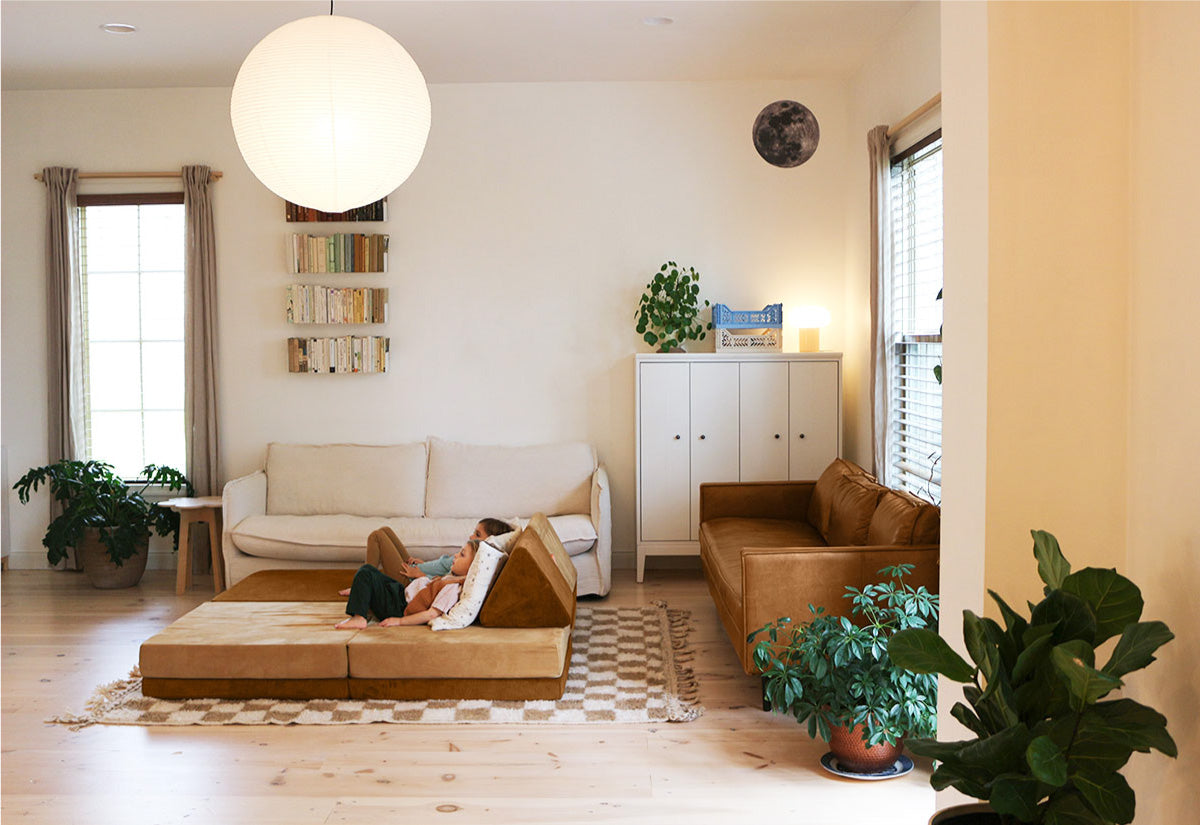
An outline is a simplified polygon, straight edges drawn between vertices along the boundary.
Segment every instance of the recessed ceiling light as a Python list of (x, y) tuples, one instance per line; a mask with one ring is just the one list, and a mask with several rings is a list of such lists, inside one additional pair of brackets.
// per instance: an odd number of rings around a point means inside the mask
[(643, 18), (643, 23), (648, 26), (667, 26), (673, 24), (674, 20), (673, 18), (664, 16), (652, 16)]
[(126, 23), (105, 23), (100, 26), (100, 29), (107, 33), (116, 34), (127, 34), (136, 32), (137, 28), (135, 25)]

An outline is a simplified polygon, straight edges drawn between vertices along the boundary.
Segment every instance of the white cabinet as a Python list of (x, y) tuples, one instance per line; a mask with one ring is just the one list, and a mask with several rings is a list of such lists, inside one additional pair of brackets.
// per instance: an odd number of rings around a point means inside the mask
[(833, 353), (757, 355), (717, 354), (657, 354), (636, 356), (637, 578), (642, 581), (646, 555), (698, 555), (699, 484), (720, 481), (813, 480), (841, 451), (841, 354)]

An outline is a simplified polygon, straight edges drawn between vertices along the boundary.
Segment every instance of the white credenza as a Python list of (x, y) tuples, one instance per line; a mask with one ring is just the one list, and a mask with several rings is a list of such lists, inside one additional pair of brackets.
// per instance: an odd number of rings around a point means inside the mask
[(841, 451), (841, 353), (822, 352), (771, 354), (648, 354), (635, 356), (637, 507), (637, 582), (643, 581), (645, 558), (651, 555), (698, 555), (699, 485), (709, 481), (814, 480)]

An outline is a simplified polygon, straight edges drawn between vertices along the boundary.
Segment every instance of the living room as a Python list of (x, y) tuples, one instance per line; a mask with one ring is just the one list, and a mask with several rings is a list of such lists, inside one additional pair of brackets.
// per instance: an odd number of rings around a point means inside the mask
[[(5, 497), (5, 651), (31, 645), (37, 667), (4, 665), (5, 812), (131, 819), (115, 788), (149, 799), (154, 821), (255, 818), (326, 822), (430, 813), (447, 798), (481, 821), (584, 819), (589, 810), (527, 775), (560, 769), (613, 819), (727, 819), (733, 795), (741, 811), (825, 810), (819, 821), (874, 821), (890, 806), (912, 803), (912, 823), (933, 812), (932, 792), (918, 782), (887, 794), (805, 775), (820, 752), (794, 723), (754, 712), (757, 682), (740, 671), (693, 560), (654, 563), (635, 584), (635, 354), (651, 351), (633, 328), (643, 285), (666, 259), (697, 268), (704, 297), (738, 309), (817, 303), (831, 312), (820, 348), (842, 354), (842, 456), (870, 466), (868, 197), (864, 137), (874, 125), (896, 123), (940, 91), (943, 105), (920, 125), (955, 137), (946, 141), (944, 466), (941, 583), (944, 616), (984, 610), (986, 587), (1017, 603), (1038, 593), (1027, 530), (1056, 532), (1072, 562), (1126, 571), (1178, 637), (1132, 693), (1167, 714), (1181, 759), (1135, 758), (1129, 770), (1141, 822), (1181, 822), (1195, 805), (1195, 639), (1196, 531), (1178, 505), (1199, 491), (1194, 476), (1197, 345), (1187, 322), (1196, 298), (1189, 196), (1197, 186), (1195, 166), (1170, 162), (1175, 136), (1190, 133), (1199, 23), (1194, 4), (915, 4), (461, 3), (416, 3), (426, 28), (393, 32), (427, 73), (434, 114), (428, 143), (418, 168), (388, 201), (389, 250), (390, 319), (391, 359), (387, 375), (289, 375), (285, 354), (286, 233), (282, 202), (246, 169), (228, 120), (232, 69), (270, 26), (238, 32), (228, 80), (198, 84), (166, 53), (152, 88), (53, 56), (75, 81), (10, 80), (7, 39), (3, 112), (3, 437), (6, 486), (46, 459), (44, 188), (31, 174), (56, 164), (87, 171), (171, 169), (198, 162), (224, 173), (213, 185), (217, 247), (220, 452), (226, 481), (262, 468), (268, 442), (399, 444), (434, 438), (499, 446), (580, 441), (593, 445), (611, 480), (614, 595), (636, 604), (659, 598), (693, 611), (704, 729), (663, 726), (655, 734), (613, 728), (550, 734), (541, 729), (350, 729), (151, 735), (136, 728), (45, 729), (42, 718), (82, 705), (97, 684), (125, 675), (140, 642), (205, 599), (202, 586), (174, 596), (170, 543), (155, 543), (139, 596), (153, 609), (129, 611), (127, 592), (83, 596), (62, 588), (41, 547), (49, 507)], [(764, 163), (750, 139), (755, 115), (774, 100), (799, 100), (820, 120), (819, 150), (794, 170)], [(278, 778), (305, 776), (332, 748), (361, 749), (407, 773), (428, 762), (418, 781), (459, 774), (458, 786), (408, 794), (343, 777), (377, 766), (345, 758), (330, 788), (295, 797)], [(638, 77), (564, 52), (613, 15), (622, 6), (631, 47), (670, 56)], [(722, 28), (761, 39), (758, 52), (798, 51), (774, 73), (755, 73), (700, 48)], [(89, 608), (66, 629), (74, 671), (39, 672), (58, 653), (56, 636), (27, 626), (72, 599)], [(502, 72), (484, 51), (435, 58), (430, 45), (472, 26), (508, 48)], [(194, 775), (173, 781), (187, 805), (148, 788), (177, 750)], [(95, 773), (82, 793), (58, 785), (59, 762)], [(146, 183), (82, 181), (80, 192), (145, 192)], [(582, 765), (611, 760), (616, 790), (594, 785)], [(55, 5), (65, 25), (98, 28), (76, 3)], [(487, 774), (481, 747), (494, 739), (511, 768)], [(516, 58), (555, 36), (569, 44), (541, 62)], [(147, 773), (136, 782), (102, 761), (117, 753)], [(203, 764), (205, 755), (245, 765), (252, 780)], [(337, 13), (372, 20), (372, 3), (345, 3)], [(279, 23), (323, 10), (286, 2)], [(810, 6), (807, 28), (775, 6)], [(96, 3), (116, 20), (136, 12), (127, 4)], [(694, 773), (663, 771), (662, 762), (679, 759)], [(530, 6), (555, 7), (533, 27)], [(223, 803), (209, 783), (238, 788)], [(650, 16), (673, 16), (674, 25), (644, 25)], [(5, 18), (27, 4), (5, 2)]]

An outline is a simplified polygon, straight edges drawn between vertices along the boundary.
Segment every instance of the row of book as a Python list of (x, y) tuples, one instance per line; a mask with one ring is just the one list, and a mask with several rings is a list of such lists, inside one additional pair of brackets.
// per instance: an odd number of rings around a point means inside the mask
[(323, 212), (310, 207), (304, 207), (289, 201), (285, 201), (286, 222), (343, 222), (366, 221), (383, 221), (387, 219), (387, 197), (373, 203), (338, 213)]
[(286, 318), (288, 323), (309, 324), (363, 324), (386, 323), (388, 288), (357, 288), (294, 284), (287, 287)]
[(327, 236), (292, 234), (289, 240), (289, 253), (292, 273), (386, 272), (386, 256), (389, 236), (382, 234), (339, 233)]
[(333, 338), (288, 338), (288, 371), (294, 373), (387, 373), (389, 357), (390, 339), (382, 336), (344, 336)]

